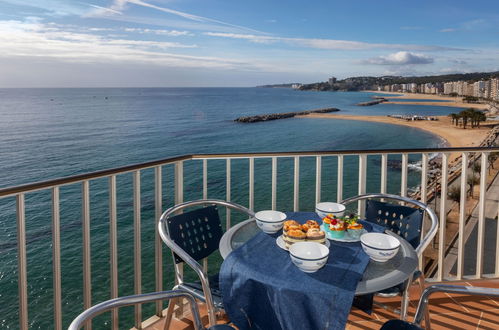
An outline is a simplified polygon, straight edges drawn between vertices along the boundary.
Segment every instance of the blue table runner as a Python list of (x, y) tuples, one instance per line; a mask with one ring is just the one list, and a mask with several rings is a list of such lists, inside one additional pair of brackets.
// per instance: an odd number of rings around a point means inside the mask
[[(220, 272), (220, 284), (225, 310), (231, 321), (240, 329), (263, 329), (267, 330), (278, 329), (344, 329), (353, 300), (357, 284), (361, 279), (370, 258), (363, 252), (359, 241), (351, 243), (331, 241), (330, 253), (327, 264), (316, 273), (303, 273), (292, 262), (287, 251), (279, 248), (276, 244), (276, 239), (281, 233), (270, 235), (260, 232), (241, 247), (231, 252), (223, 262)], [(321, 221), (314, 212), (287, 212), (287, 219), (293, 219), (303, 223), (309, 219)], [(367, 231), (382, 232), (384, 227), (364, 222)]]

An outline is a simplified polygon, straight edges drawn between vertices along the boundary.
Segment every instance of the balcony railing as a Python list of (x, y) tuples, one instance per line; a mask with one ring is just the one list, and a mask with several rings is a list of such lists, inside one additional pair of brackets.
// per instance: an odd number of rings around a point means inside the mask
[[(259, 153), (188, 155), (42, 182), (0, 189), (0, 207), (5, 223), (15, 216), (17, 226), (5, 235), (17, 244), (17, 253), (10, 254), (18, 266), (10, 266), (14, 261), (3, 258), (2, 275), (18, 285), (16, 294), (2, 292), (2, 297), (17, 297), (18, 308), (8, 307), (3, 312), (5, 325), (26, 329), (44, 318), (55, 329), (61, 329), (82, 310), (102, 300), (123, 295), (122, 287), (127, 286), (135, 293), (168, 289), (174, 271), (155, 229), (162, 210), (188, 199), (219, 198), (240, 203), (251, 209), (312, 210), (316, 202), (328, 200), (340, 201), (351, 196), (368, 192), (394, 193), (417, 198), (435, 208), (440, 218), (439, 232), (433, 246), (434, 253), (421, 260), (419, 265), (429, 272), (430, 280), (460, 280), (471, 274), (465, 268), (465, 248), (470, 229), (470, 213), (477, 213), (476, 257), (471, 278), (499, 277), (499, 239), (495, 244), (494, 271), (487, 275), (484, 268), (487, 191), (496, 180), (494, 162), (489, 155), (499, 151), (499, 147), (486, 148), (459, 148), (314, 152)], [(34, 225), (30, 224), (30, 216), (46, 212), (52, 223), (37, 224), (50, 227), (45, 237), (50, 238), (51, 251), (41, 267), (51, 268), (52, 285), (34, 275), (29, 276), (28, 255), (35, 257), (43, 244), (33, 238)], [(475, 160), (480, 162), (480, 178), (476, 208), (468, 195), (468, 174), (473, 171)], [(82, 237), (67, 244), (69, 251), (61, 247), (61, 229), (80, 232)], [(132, 323), (139, 329), (147, 316), (138, 304), (134, 310)], [(449, 186), (458, 185), (461, 193), (458, 207), (448, 197)], [(113, 310), (110, 320), (113, 329), (117, 329), (124, 318)], [(70, 210), (78, 221), (67, 224), (60, 219)], [(236, 221), (227, 209), (225, 216), (227, 229)], [(38, 287), (37, 305), (30, 304), (33, 287)], [(160, 316), (164, 306), (157, 302), (152, 313)], [(120, 248), (132, 252), (133, 258), (122, 258)], [(447, 221), (451, 215), (457, 222), (449, 232)], [(153, 266), (143, 270), (146, 258), (152, 259)], [(78, 270), (66, 276), (61, 271), (72, 267)], [(455, 260), (455, 271), (449, 264), (449, 260)], [(454, 251), (454, 259), (448, 257), (448, 251)], [(92, 256), (97, 246), (98, 259)], [(75, 206), (81, 206), (81, 212), (74, 211)], [(99, 273), (107, 273), (102, 281)], [(8, 291), (10, 287), (3, 285), (2, 290)], [(108, 250), (103, 258), (101, 250)], [(48, 318), (47, 310), (54, 314)]]

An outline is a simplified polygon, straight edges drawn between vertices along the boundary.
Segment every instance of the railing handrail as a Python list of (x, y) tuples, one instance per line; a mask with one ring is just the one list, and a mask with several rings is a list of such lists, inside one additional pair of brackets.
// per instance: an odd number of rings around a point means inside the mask
[(119, 167), (54, 179), (50, 180), (8, 187), (0, 189), (0, 198), (28, 192), (90, 180), (133, 171), (193, 159), (201, 159), (254, 158), (279, 157), (310, 156), (333, 156), (337, 155), (382, 154), (398, 154), (405, 153), (409, 154), (428, 153), (438, 153), (499, 151), (499, 146), (495, 147), (469, 147), (447, 148), (428, 148), (406, 149), (383, 149), (361, 150), (312, 151), (278, 152), (236, 153), (206, 154), (188, 154), (136, 164)]

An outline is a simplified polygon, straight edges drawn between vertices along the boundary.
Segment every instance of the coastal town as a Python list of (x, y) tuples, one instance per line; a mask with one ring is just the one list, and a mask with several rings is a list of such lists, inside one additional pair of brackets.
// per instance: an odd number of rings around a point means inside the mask
[(377, 87), (377, 91), (410, 93), (431, 94), (440, 94), (454, 96), (468, 96), (469, 102), (476, 102), (480, 99), (484, 99), (492, 101), (499, 101), (499, 78), (491, 78), (493, 79), (474, 81), (457, 81), (447, 82), (425, 83), (420, 84), (414, 83), (393, 84), (387, 85), (380, 85)]

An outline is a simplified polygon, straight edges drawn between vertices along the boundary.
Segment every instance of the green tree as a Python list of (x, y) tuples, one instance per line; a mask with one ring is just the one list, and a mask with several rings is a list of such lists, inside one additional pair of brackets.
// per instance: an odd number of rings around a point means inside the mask
[(494, 169), (494, 165), (495, 161), (499, 158), (499, 152), (491, 152), (488, 156), (489, 167), (489, 171), (490, 173), (490, 169)]
[(461, 198), (461, 191), (460, 187), (456, 186), (451, 186), (448, 192), (448, 196), (451, 200), (460, 204)]
[(471, 197), (473, 197), (473, 190), (474, 186), (478, 184), (480, 180), (478, 176), (473, 175), (469, 175), (467, 179), (467, 183), (469, 187), (469, 192)]

